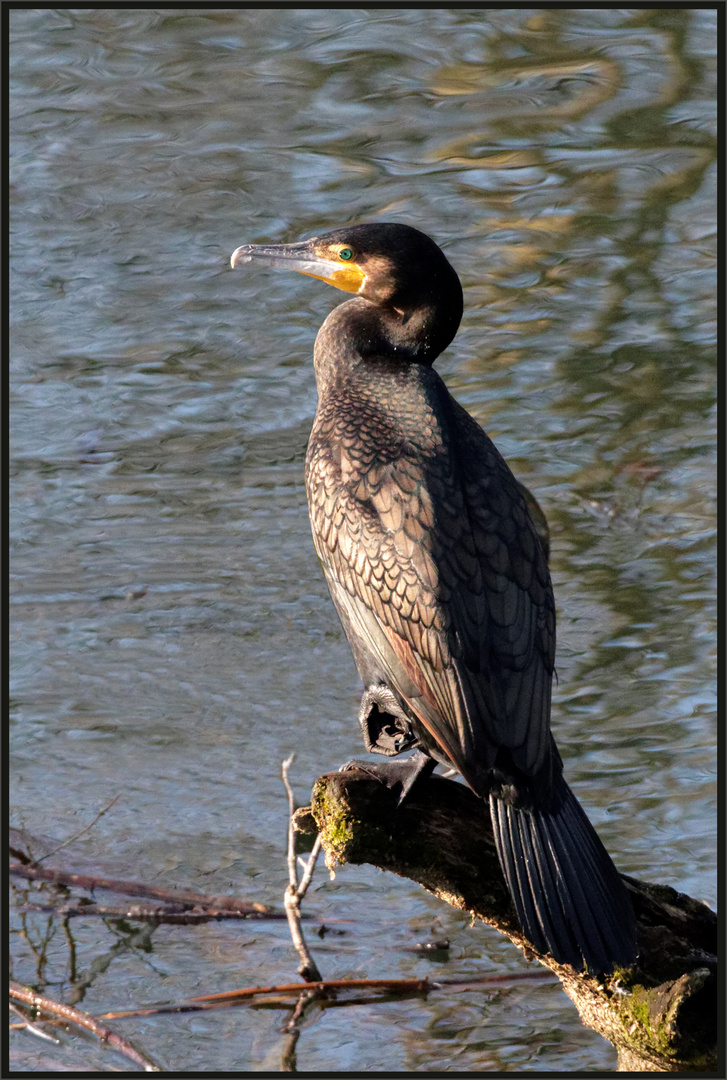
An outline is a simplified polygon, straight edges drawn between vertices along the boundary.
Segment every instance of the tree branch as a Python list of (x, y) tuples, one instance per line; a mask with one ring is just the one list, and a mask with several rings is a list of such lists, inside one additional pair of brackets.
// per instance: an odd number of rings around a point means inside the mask
[(419, 780), (401, 808), (392, 792), (363, 771), (353, 769), (321, 776), (314, 786), (311, 807), (296, 811), (296, 827), (303, 833), (319, 830), (328, 868), (345, 863), (369, 863), (415, 881), (454, 907), (470, 912), (509, 937), (529, 957), (554, 970), (585, 1022), (617, 1046), (621, 1071), (706, 1071), (717, 1067), (717, 917), (706, 905), (665, 886), (647, 884), (625, 876), (638, 922), (639, 959), (633, 969), (619, 970), (605, 979), (590, 977), (537, 952), (523, 937), (499, 866), (487, 806), (462, 784), (436, 777)]

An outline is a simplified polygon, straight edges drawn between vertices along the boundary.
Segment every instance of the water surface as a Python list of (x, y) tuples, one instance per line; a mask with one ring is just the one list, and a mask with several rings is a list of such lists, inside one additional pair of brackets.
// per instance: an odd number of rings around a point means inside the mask
[[(306, 277), (250, 268), (231, 274), (228, 255), (241, 243), (296, 240), (351, 221), (403, 220), (434, 235), (463, 278), (466, 310), (459, 336), (437, 365), (455, 394), (487, 429), (549, 515), (558, 617), (558, 672), (553, 725), (570, 779), (621, 870), (715, 902), (715, 11), (691, 9), (319, 10), (207, 9), (11, 10), (11, 474), (12, 791), (14, 824), (60, 841), (81, 831), (116, 794), (120, 799), (72, 849), (111, 874), (282, 903), (287, 800), (279, 777), (280, 761), (295, 749), (294, 783), (303, 801), (316, 777), (359, 752), (357, 675), (312, 550), (303, 487), (303, 457), (316, 402), (311, 353), (317, 327), (342, 295)], [(514, 983), (505, 989), (321, 1013), (297, 1044), (300, 1070), (587, 1070), (613, 1068), (616, 1051), (581, 1023), (557, 984)], [(296, 960), (285, 924), (157, 928), (150, 936), (119, 922), (72, 920), (69, 935), (43, 915), (14, 919), (13, 976), (93, 1011), (295, 978)], [(529, 967), (512, 945), (404, 881), (367, 868), (343, 868), (331, 882), (321, 870), (306, 903), (309, 914), (346, 930), (315, 944), (326, 977), (522, 972)], [(239, 1010), (128, 1022), (123, 1030), (169, 1069), (280, 1069), (285, 1011)], [(85, 1044), (52, 1052), (70, 1070), (117, 1063), (107, 1052)], [(49, 1055), (19, 1034), (12, 1050), (19, 1068), (47, 1071)], [(405, 948), (433, 934), (451, 939), (449, 957), (435, 964)]]

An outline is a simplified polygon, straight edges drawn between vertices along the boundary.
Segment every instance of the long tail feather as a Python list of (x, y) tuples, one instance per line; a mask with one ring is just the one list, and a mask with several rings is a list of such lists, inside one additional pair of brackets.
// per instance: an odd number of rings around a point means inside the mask
[(636, 957), (636, 926), (633, 912), (624, 883), (579, 803), (562, 778), (556, 812), (518, 809), (491, 794), (490, 807), (498, 855), (524, 934), (538, 951), (551, 953), (558, 962), (571, 964), (577, 969), (606, 974), (616, 966), (629, 966)]

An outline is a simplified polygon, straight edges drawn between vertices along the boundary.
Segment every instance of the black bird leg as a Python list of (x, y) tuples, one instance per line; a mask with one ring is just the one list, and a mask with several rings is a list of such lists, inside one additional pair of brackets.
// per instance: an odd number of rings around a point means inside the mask
[(371, 763), (366, 761), (354, 759), (341, 766), (340, 771), (347, 771), (351, 769), (358, 769), (368, 774), (395, 792), (400, 788), (397, 805), (401, 805), (408, 795), (416, 781), (421, 777), (425, 777), (431, 774), (436, 766), (437, 762), (423, 751), (417, 750), (414, 754), (399, 761), (391, 761), (384, 763)]

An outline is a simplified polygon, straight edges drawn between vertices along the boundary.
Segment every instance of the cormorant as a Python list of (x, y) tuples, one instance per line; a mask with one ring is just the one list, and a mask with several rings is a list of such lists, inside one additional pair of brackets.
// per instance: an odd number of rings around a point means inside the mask
[(359, 718), (368, 750), (390, 755), (415, 747), (414, 757), (370, 770), (406, 794), (416, 777), (441, 762), (454, 766), (474, 791), (489, 803), (498, 856), (523, 932), (536, 949), (580, 970), (605, 974), (636, 959), (635, 920), (624, 883), (563, 776), (562, 762), (549, 728), (555, 643), (555, 610), (547, 558), (547, 527), (537, 502), (517, 480), (483, 429), (455, 400), (431, 365), (456, 334), (464, 308), (460, 279), (438, 246), (426, 235), (405, 224), (380, 224), (348, 226), (296, 244), (239, 246), (230, 259), (232, 266), (249, 261), (300, 271), (356, 295), (330, 312), (317, 335), (314, 358), (319, 400), (306, 457), (305, 480), (315, 549), (365, 687)]

